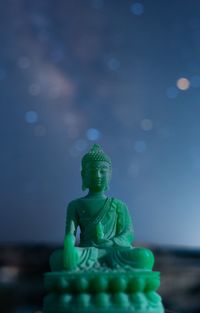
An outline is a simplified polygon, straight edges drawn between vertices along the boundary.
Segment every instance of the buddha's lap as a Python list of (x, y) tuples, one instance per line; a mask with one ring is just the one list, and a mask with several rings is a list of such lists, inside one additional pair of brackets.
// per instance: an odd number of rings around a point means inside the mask
[[(134, 247), (126, 248), (113, 246), (115, 247), (104, 249), (99, 249), (95, 247), (75, 247), (79, 251), (80, 257), (80, 265), (82, 261), (88, 260), (93, 257), (93, 262), (95, 265), (95, 261), (106, 263), (110, 267), (114, 267), (118, 264), (122, 266), (126, 264), (135, 268), (141, 268), (152, 269), (154, 262), (154, 258), (153, 254), (150, 250), (145, 248)], [(52, 271), (55, 271), (63, 269), (63, 265), (64, 251), (63, 249), (56, 249), (52, 254), (50, 258), (50, 266)]]

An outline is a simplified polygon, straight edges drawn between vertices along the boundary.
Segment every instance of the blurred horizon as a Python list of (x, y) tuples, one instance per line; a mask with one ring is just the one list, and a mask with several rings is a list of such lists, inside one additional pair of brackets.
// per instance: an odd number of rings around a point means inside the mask
[(0, 243), (13, 242), (27, 242), (62, 243), (64, 235), (66, 210), (68, 202), (85, 194), (81, 190), (80, 164), (82, 157), (94, 143), (99, 143), (113, 161), (113, 175), (108, 195), (118, 198), (126, 203), (132, 216), (136, 242), (144, 242), (148, 244), (200, 248), (200, 192), (200, 105), (200, 2), (196, 0), (188, 1), (171, 0), (167, 2), (152, 1), (88, 0), (67, 1), (39, 0), (32, 1), (19, 0), (0, 3), (1, 46), (0, 53), (0, 132), (3, 145), (0, 157), (1, 170), (0, 227)]

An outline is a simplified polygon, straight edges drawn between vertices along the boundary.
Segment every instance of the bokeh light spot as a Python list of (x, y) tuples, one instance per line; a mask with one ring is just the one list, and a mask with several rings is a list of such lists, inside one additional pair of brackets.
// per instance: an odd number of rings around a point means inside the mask
[(179, 91), (176, 87), (172, 86), (171, 85), (168, 89), (167, 87), (166, 93), (167, 97), (171, 99), (172, 99), (176, 98), (179, 92)]
[(142, 3), (136, 2), (132, 4), (130, 8), (131, 12), (135, 15), (139, 16), (143, 14), (144, 12), (144, 7)]
[(181, 77), (183, 78), (179, 78), (177, 81), (177, 86), (180, 90), (184, 91), (188, 89), (190, 86), (190, 82), (187, 78)]
[(25, 114), (25, 119), (27, 123), (32, 124), (36, 123), (38, 120), (38, 116), (37, 112), (33, 111), (27, 111)]
[(192, 87), (196, 88), (200, 87), (200, 76), (199, 75), (195, 75), (191, 77), (190, 82)]
[(100, 131), (94, 128), (91, 128), (86, 131), (86, 135), (89, 140), (94, 141), (98, 140), (101, 136), (101, 135)]
[(0, 273), (1, 283), (11, 283), (16, 282), (17, 277), (19, 273), (19, 268), (16, 266), (2, 266), (0, 270)]
[(150, 131), (152, 129), (153, 125), (152, 121), (149, 119), (143, 119), (141, 122), (141, 128), (145, 131)]
[(135, 142), (134, 145), (134, 150), (139, 153), (141, 153), (145, 152), (146, 148), (146, 144), (145, 141), (141, 140), (139, 140)]

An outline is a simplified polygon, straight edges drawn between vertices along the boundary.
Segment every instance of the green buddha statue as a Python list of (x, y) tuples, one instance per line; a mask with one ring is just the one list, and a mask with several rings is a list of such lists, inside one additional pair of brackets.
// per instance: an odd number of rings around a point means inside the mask
[[(113, 313), (164, 313), (161, 299), (155, 290), (160, 286), (159, 272), (152, 272), (154, 257), (151, 251), (145, 248), (137, 248), (132, 245), (134, 234), (131, 219), (126, 205), (118, 199), (106, 196), (105, 193), (108, 189), (112, 172), (111, 159), (104, 153), (99, 145), (95, 144), (82, 160), (82, 189), (88, 191), (87, 195), (70, 202), (67, 209), (66, 226), (64, 242), (64, 247), (53, 252), (50, 258), (50, 264), (51, 272), (45, 274), (45, 287), (48, 293), (44, 300), (43, 313), (106, 313), (105, 311)], [(80, 242), (76, 244), (77, 228), (80, 228)]]
[[(134, 248), (132, 244), (134, 237), (131, 219), (126, 205), (121, 201), (115, 198), (108, 197), (104, 194), (108, 189), (111, 177), (112, 169), (111, 159), (103, 152), (99, 145), (95, 144), (89, 152), (82, 158), (82, 184), (83, 190), (89, 189), (88, 194), (84, 197), (75, 200), (69, 203), (67, 211), (66, 226), (66, 234), (64, 242), (64, 249), (55, 251), (51, 257), (50, 264), (52, 271), (64, 269), (69, 270), (77, 268), (86, 268), (106, 266), (110, 268), (129, 267), (151, 270), (154, 262), (153, 254), (150, 250), (142, 248)], [(74, 245), (78, 226), (80, 229), (80, 242), (77, 248)]]

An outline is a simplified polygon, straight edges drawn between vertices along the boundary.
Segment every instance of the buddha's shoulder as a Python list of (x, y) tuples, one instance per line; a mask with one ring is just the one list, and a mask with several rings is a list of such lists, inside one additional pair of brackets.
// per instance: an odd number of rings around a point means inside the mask
[(113, 205), (117, 207), (118, 208), (120, 208), (127, 207), (125, 203), (121, 200), (116, 198), (112, 198), (113, 200)]
[(81, 199), (83, 198), (79, 198), (75, 199), (69, 202), (68, 205), (68, 209), (71, 209), (69, 208), (73, 209), (74, 207), (74, 209), (79, 207), (81, 202)]

